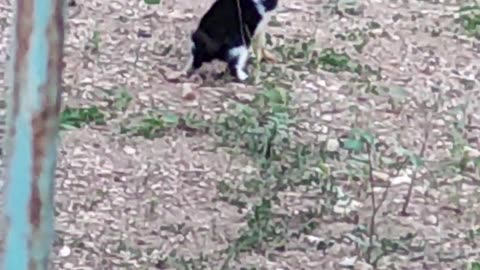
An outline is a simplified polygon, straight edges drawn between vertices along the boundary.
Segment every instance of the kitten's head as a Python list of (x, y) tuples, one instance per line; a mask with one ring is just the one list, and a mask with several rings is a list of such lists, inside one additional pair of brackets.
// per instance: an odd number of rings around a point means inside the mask
[(278, 0), (261, 0), (262, 4), (265, 8), (266, 11), (270, 11), (274, 10), (277, 6), (278, 4)]

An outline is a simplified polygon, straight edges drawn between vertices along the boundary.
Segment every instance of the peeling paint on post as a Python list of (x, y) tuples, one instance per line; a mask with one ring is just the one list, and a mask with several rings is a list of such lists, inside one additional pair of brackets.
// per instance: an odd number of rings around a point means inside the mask
[(14, 28), (11, 54), (10, 77), (11, 98), (9, 104), (8, 131), (6, 145), (7, 159), (5, 205), (5, 240), (1, 249), (3, 253), (1, 264), (2, 270), (46, 270), (54, 235), (54, 175), (56, 164), (56, 155), (63, 62), (64, 28), (64, 0), (16, 0)]

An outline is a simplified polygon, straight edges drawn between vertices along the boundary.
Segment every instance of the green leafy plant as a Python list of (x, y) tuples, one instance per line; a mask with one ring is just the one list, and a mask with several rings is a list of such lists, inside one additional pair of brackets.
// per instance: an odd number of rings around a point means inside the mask
[(69, 129), (79, 128), (91, 123), (99, 124), (100, 125), (105, 124), (105, 114), (101, 111), (95, 106), (84, 108), (74, 108), (66, 107), (64, 111), (60, 114), (60, 128), (64, 130)]
[(238, 103), (234, 105), (233, 112), (220, 116), (217, 122), (215, 131), (217, 135), (221, 137), (224, 143), (239, 143), (252, 154), (258, 157), (262, 157), (268, 159), (275, 158), (279, 153), (277, 147), (287, 141), (290, 134), (289, 126), (294, 123), (293, 115), (288, 108), (290, 99), (285, 90), (276, 88), (268, 88), (268, 89), (256, 95), (253, 101), (248, 105)]
[(282, 45), (275, 47), (275, 51), (279, 54), (283, 62), (287, 63), (289, 68), (296, 70), (301, 70), (305, 65), (309, 63), (315, 48), (315, 39), (309, 39), (305, 41), (299, 40), (293, 40), (284, 44), (295, 44), (290, 46)]
[(128, 90), (123, 88), (115, 95), (113, 103), (113, 108), (120, 111), (125, 111), (128, 107), (133, 98), (132, 97)]
[[(360, 128), (352, 128), (349, 134), (341, 143), (341, 147), (349, 152), (349, 156), (343, 161), (356, 169), (350, 173), (356, 176), (358, 180), (362, 180), (362, 184), (366, 182), (371, 203), (371, 209), (370, 218), (366, 225), (361, 224), (350, 234), (346, 234), (356, 245), (361, 256), (375, 269), (381, 259), (390, 254), (395, 253), (407, 254), (411, 250), (410, 246), (415, 235), (409, 234), (403, 237), (397, 239), (379, 234), (377, 227), (377, 216), (387, 197), (390, 186), (389, 182), (379, 197), (375, 192), (375, 179), (374, 172), (385, 168), (379, 168), (382, 166), (396, 164), (396, 162), (386, 162), (381, 152), (377, 151), (377, 147), (380, 143), (373, 132), (371, 130)], [(414, 166), (414, 169), (423, 165), (422, 157), (424, 149), (418, 155), (402, 147), (397, 147), (395, 153), (401, 164), (402, 168), (408, 165)], [(406, 211), (411, 195), (411, 189), (406, 198), (402, 211)], [(412, 183), (408, 188), (412, 188)]]
[(148, 139), (152, 139), (164, 136), (166, 133), (175, 129), (182, 130), (189, 133), (202, 132), (208, 132), (208, 124), (194, 115), (190, 115), (182, 116), (170, 113), (156, 114), (152, 113), (146, 117), (142, 118), (137, 121), (133, 120), (133, 123), (121, 126), (121, 133), (127, 133), (136, 136), (141, 136)]
[(470, 6), (466, 6), (462, 7), (459, 11), (460, 17), (459, 19), (462, 26), (468, 35), (474, 36), (478, 38), (480, 38), (480, 6), (476, 5), (472, 5)]
[(94, 32), (93, 30), (92, 36), (90, 39), (90, 48), (93, 53), (98, 53), (100, 49), (101, 38), (100, 33), (99, 31), (95, 30)]
[[(239, 149), (252, 158), (258, 167), (259, 174), (245, 176), (245, 181), (238, 187), (230, 185), (226, 180), (217, 185), (223, 200), (241, 208), (249, 207), (252, 211), (248, 214), (247, 225), (241, 234), (226, 251), (228, 255), (222, 269), (228, 269), (229, 262), (240, 253), (252, 251), (261, 252), (269, 248), (281, 249), (288, 240), (288, 229), (286, 225), (288, 217), (273, 214), (272, 208), (278, 201), (278, 195), (281, 191), (300, 187), (321, 186), (324, 193), (325, 206), (329, 205), (333, 207), (336, 202), (336, 190), (330, 174), (324, 165), (324, 155), (320, 146), (305, 145), (294, 141), (292, 130), (296, 122), (293, 109), (290, 104), (291, 98), (285, 90), (273, 84), (266, 84), (264, 90), (256, 95), (249, 104), (235, 104), (232, 111), (226, 113), (217, 119), (216, 123), (215, 134), (221, 138), (223, 147)], [(305, 224), (300, 225), (297, 232), (303, 233), (314, 228), (316, 224), (309, 219), (304, 219)], [(250, 198), (256, 202), (252, 206)]]
[(164, 269), (168, 266), (173, 267), (178, 270), (201, 270), (208, 269), (207, 260), (208, 262), (208, 257), (201, 253), (199, 257), (195, 258), (188, 258), (184, 256), (178, 256), (174, 250), (163, 260), (157, 262), (156, 267), (158, 269)]
[(375, 140), (374, 136), (369, 131), (358, 128), (353, 128), (348, 138), (344, 141), (342, 146), (344, 149), (349, 150), (353, 152), (359, 152), (367, 150), (365, 148), (369, 145), (373, 145), (373, 144)]
[(131, 134), (135, 136), (140, 136), (144, 137), (148, 139), (155, 139), (153, 138), (164, 136), (167, 131), (175, 127), (179, 122), (179, 116), (172, 114), (156, 115), (152, 114), (134, 124), (127, 127), (122, 127), (122, 133), (127, 133)]
[(272, 218), (272, 203), (270, 200), (263, 198), (261, 202), (253, 207), (253, 213), (249, 215), (247, 223), (247, 228), (242, 232), (240, 236), (228, 250), (228, 256), (221, 269), (229, 269), (228, 265), (231, 259), (235, 258), (238, 253), (258, 249), (262, 245), (271, 243), (281, 241), (283, 234), (284, 236), (283, 228), (279, 224), (275, 224)]
[(335, 52), (335, 50), (331, 48), (328, 48), (321, 51), (317, 59), (317, 63), (323, 70), (335, 73), (346, 71), (357, 73), (361, 73), (363, 68), (359, 64), (354, 62), (348, 54), (344, 53), (339, 53)]

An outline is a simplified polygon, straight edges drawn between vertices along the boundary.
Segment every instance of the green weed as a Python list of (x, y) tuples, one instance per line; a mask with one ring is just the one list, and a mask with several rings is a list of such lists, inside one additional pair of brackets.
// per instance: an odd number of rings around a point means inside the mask
[(159, 0), (144, 0), (144, 3), (148, 5), (155, 5), (160, 4), (161, 1)]
[(120, 111), (126, 111), (130, 103), (133, 99), (131, 95), (127, 89), (121, 89), (120, 92), (115, 95), (114, 99), (113, 104), (112, 103), (114, 109)]
[(105, 118), (105, 114), (101, 111), (95, 106), (85, 108), (72, 108), (68, 107), (61, 113), (60, 118), (60, 128), (64, 130), (69, 129), (79, 128), (91, 123), (102, 125), (106, 123)]
[(94, 30), (92, 34), (92, 37), (90, 38), (89, 47), (92, 53), (98, 53), (100, 49), (101, 39), (100, 32), (96, 30)]
[(169, 132), (175, 130), (181, 130), (187, 132), (187, 135), (192, 133), (203, 132), (208, 132), (208, 126), (205, 121), (198, 118), (194, 115), (188, 115), (182, 116), (171, 113), (156, 114), (152, 113), (149, 115), (136, 120), (131, 120), (133, 123), (121, 126), (121, 133), (126, 134), (130, 134), (134, 136), (141, 136), (148, 139), (153, 139), (163, 137)]
[(224, 147), (242, 152), (252, 158), (258, 167), (259, 175), (246, 175), (245, 180), (239, 187), (235, 187), (223, 180), (218, 186), (222, 199), (240, 208), (250, 207), (251, 211), (248, 215), (247, 224), (241, 234), (226, 251), (227, 256), (222, 269), (227, 269), (231, 260), (237, 257), (239, 253), (252, 251), (261, 252), (268, 249), (283, 249), (289, 240), (289, 235), (312, 229), (315, 225), (307, 217), (294, 233), (286, 225), (290, 217), (274, 214), (272, 207), (279, 202), (278, 194), (285, 190), (294, 190), (299, 187), (321, 187), (324, 193), (325, 204), (317, 215), (322, 215), (326, 209), (333, 207), (336, 202), (336, 187), (328, 170), (324, 165), (326, 155), (320, 146), (305, 145), (297, 142), (292, 132), (297, 121), (294, 116), (295, 112), (290, 104), (291, 98), (286, 90), (274, 84), (267, 84), (262, 92), (258, 93), (249, 104), (235, 104), (231, 111), (225, 113), (216, 120), (215, 129), (215, 135), (219, 137)]
[(480, 38), (480, 6), (476, 5), (471, 5), (473, 6), (465, 6), (460, 9), (459, 12), (460, 17), (459, 20), (462, 26), (468, 35), (473, 36), (477, 37), (475, 38)]
[(159, 115), (151, 114), (141, 119), (136, 123), (127, 127), (122, 127), (121, 133), (128, 133), (135, 136), (141, 136), (148, 139), (152, 139), (164, 136), (167, 131), (173, 128), (178, 124), (179, 119), (178, 115), (170, 114)]
[(357, 74), (361, 73), (362, 69), (361, 65), (353, 61), (348, 54), (344, 53), (339, 53), (335, 52), (335, 50), (331, 48), (327, 48), (322, 51), (319, 56), (317, 60), (317, 64), (324, 70), (330, 72), (336, 73), (344, 71), (352, 72)]

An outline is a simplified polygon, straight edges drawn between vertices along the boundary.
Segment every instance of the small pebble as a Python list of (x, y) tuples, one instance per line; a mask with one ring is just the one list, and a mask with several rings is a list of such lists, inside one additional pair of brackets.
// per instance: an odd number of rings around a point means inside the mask
[(70, 255), (71, 254), (71, 250), (68, 246), (64, 246), (60, 249), (59, 254), (59, 256), (62, 257), (66, 257)]
[(123, 150), (124, 150), (124, 152), (130, 155), (132, 155), (136, 153), (136, 150), (133, 148), (129, 146), (125, 146)]
[(395, 186), (396, 185), (407, 184), (411, 182), (411, 178), (405, 175), (401, 176), (399, 176), (392, 179), (391, 182), (392, 180), (391, 184)]
[(438, 223), (438, 219), (436, 215), (430, 214), (432, 215), (427, 216), (425, 219), (425, 224), (428, 225), (437, 225)]
[(357, 257), (355, 256), (351, 257), (347, 257), (341, 260), (339, 264), (341, 267), (346, 268), (350, 268), (354, 266), (356, 261), (357, 261)]
[(340, 147), (340, 145), (337, 139), (329, 139), (327, 142), (326, 147), (327, 151), (332, 152), (337, 152)]

